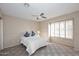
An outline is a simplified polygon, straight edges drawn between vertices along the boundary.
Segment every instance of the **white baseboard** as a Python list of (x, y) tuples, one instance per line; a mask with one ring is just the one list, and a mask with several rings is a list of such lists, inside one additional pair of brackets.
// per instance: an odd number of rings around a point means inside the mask
[(75, 51), (79, 51), (79, 48), (74, 48)]

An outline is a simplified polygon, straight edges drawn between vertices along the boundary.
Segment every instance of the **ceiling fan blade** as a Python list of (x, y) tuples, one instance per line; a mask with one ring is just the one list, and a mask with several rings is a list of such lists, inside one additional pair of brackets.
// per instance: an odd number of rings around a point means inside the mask
[(43, 16), (44, 14), (45, 13), (41, 13), (40, 16)]
[(34, 17), (38, 17), (40, 15), (31, 15)]
[(45, 18), (46, 18), (48, 17), (42, 16), (40, 17)]
[(33, 15), (31, 16), (37, 17), (39, 15)]

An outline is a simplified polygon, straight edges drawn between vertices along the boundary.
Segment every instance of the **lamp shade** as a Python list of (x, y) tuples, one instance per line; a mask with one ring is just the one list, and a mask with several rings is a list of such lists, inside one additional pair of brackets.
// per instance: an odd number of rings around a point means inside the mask
[(40, 34), (40, 31), (37, 31), (38, 34)]

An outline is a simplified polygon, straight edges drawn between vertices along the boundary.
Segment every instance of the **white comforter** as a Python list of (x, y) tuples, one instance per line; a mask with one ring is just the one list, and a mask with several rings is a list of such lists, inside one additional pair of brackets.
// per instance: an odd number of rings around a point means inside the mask
[(27, 48), (26, 50), (29, 54), (30, 55), (34, 53), (38, 48), (48, 45), (48, 42), (45, 40), (36, 36), (32, 37), (29, 37), (25, 38), (27, 37), (22, 37), (21, 39), (21, 43), (25, 45)]

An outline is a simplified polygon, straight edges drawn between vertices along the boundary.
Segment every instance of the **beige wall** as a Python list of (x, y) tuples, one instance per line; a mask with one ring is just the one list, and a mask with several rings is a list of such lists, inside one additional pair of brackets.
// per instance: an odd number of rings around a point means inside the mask
[(3, 25), (4, 31), (3, 29), (4, 33), (4, 41), (3, 45), (4, 43), (4, 48), (5, 48), (13, 46), (20, 44), (20, 42), (21, 34), (26, 31), (31, 31), (32, 30), (37, 31), (38, 29), (38, 23), (34, 21), (30, 21), (17, 18), (9, 16), (5, 16), (5, 14), (3, 18), (4, 22), (3, 20), (4, 26)]
[(1, 49), (1, 19), (0, 21), (0, 51)]
[(48, 23), (46, 22), (40, 22), (39, 24), (40, 32), (40, 36), (45, 39), (48, 40), (49, 40), (48, 35)]
[(79, 11), (78, 11), (68, 14), (60, 16), (54, 18), (50, 18), (52, 19), (46, 21), (40, 22), (40, 26), (41, 36), (46, 37), (48, 38), (47, 31), (48, 31), (48, 27), (47, 24), (51, 22), (61, 21), (62, 20), (66, 20), (73, 19), (74, 28), (73, 31), (73, 40), (67, 40), (60, 38), (51, 38), (51, 41), (54, 42), (64, 44), (69, 46), (73, 46), (75, 50), (79, 50)]
[[(0, 19), (0, 50), (3, 49), (3, 19)], [(1, 11), (0, 13), (0, 17), (2, 17)]]

